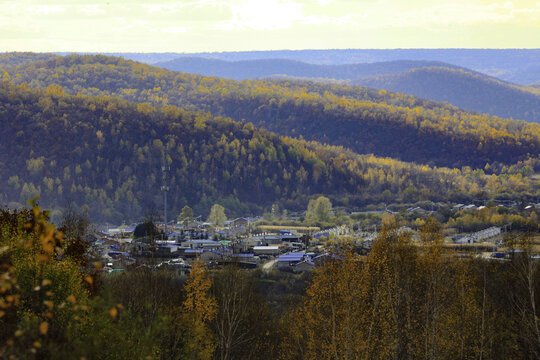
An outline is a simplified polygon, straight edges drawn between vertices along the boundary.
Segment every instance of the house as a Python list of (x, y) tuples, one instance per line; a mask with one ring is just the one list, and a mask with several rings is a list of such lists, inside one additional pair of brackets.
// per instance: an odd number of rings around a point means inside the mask
[(454, 244), (468, 244), (473, 243), (475, 242), (475, 238), (471, 236), (464, 236), (459, 238), (454, 241)]
[(282, 240), (282, 239), (281, 235), (272, 235), (264, 234), (262, 235), (257, 235), (247, 239), (247, 241), (252, 242), (253, 242), (258, 245), (264, 246), (273, 245), (277, 245), (281, 244)]
[(298, 234), (294, 234), (288, 233), (290, 234), (281, 234), (281, 241), (284, 242), (300, 242), (300, 237)]
[(219, 252), (215, 251), (204, 251), (199, 255), (199, 259), (202, 261), (218, 261), (222, 259), (222, 255)]
[(294, 271), (294, 266), (303, 261), (306, 260), (306, 253), (304, 252), (294, 252), (290, 253), (284, 254), (279, 257), (277, 261), (277, 267), (279, 270), (288, 271)]
[(123, 226), (120, 227), (107, 229), (109, 230), (104, 233), (110, 234), (108, 235), (117, 238), (129, 238), (133, 235), (135, 228), (130, 228)]
[(495, 237), (501, 234), (501, 228), (497, 227), (491, 227), (465, 236), (457, 236), (453, 238), (455, 244), (460, 244), (475, 243)]
[(257, 246), (253, 247), (253, 253), (256, 255), (279, 255), (280, 253), (280, 247), (278, 246)]
[(247, 228), (250, 222), (250, 219), (246, 217), (242, 217), (234, 219), (230, 223), (230, 227), (242, 227)]
[(239, 253), (235, 254), (230, 255), (234, 258), (236, 258), (242, 260), (247, 260), (254, 261), (258, 260), (253, 253)]
[(229, 258), (231, 263), (233, 263), (242, 268), (256, 268), (258, 265), (260, 259), (257, 257), (252, 253), (241, 253), (237, 254), (232, 254), (230, 258)]
[(172, 269), (177, 271), (179, 275), (185, 275), (190, 273), (191, 267), (186, 261), (180, 258), (175, 258), (177, 259), (172, 259), (168, 261), (163, 262), (157, 266), (160, 268)]
[(192, 240), (182, 241), (181, 246), (185, 248), (196, 249), (216, 249), (221, 247), (222, 246), (220, 242), (219, 241), (200, 239), (194, 239), (196, 240)]
[(179, 254), (180, 248), (179, 244), (163, 243), (158, 243), (157, 246), (156, 253), (155, 255), (159, 257), (170, 257), (175, 256)]
[(179, 240), (183, 238), (183, 234), (178, 232), (174, 232), (169, 234), (168, 235), (168, 239), (171, 240), (175, 241)]
[(195, 258), (201, 255), (204, 251), (205, 250), (199, 249), (185, 249), (183, 255), (187, 258)]

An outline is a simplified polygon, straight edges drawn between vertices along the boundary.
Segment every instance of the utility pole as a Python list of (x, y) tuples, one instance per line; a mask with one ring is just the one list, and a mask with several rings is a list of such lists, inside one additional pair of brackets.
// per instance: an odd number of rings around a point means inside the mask
[(169, 170), (170, 172), (170, 167), (167, 162), (167, 149), (166, 147), (163, 155), (162, 168), (162, 183), (161, 190), (163, 191), (164, 199), (164, 232), (166, 236), (168, 234), (167, 213), (167, 194), (169, 190), (169, 187), (167, 181), (167, 177)]

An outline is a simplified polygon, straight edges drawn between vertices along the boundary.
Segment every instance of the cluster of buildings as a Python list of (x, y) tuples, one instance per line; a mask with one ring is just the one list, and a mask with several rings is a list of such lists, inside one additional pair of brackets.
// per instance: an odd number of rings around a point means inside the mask
[[(376, 226), (372, 231), (361, 230), (354, 232), (347, 226), (337, 226), (333, 228), (321, 230), (315, 227), (292, 226), (288, 228), (268, 225), (255, 225), (261, 217), (241, 217), (226, 222), (223, 227), (216, 227), (209, 223), (190, 218), (176, 224), (158, 225), (161, 234), (152, 238), (134, 237), (135, 226), (122, 226), (105, 230), (98, 233), (98, 239), (91, 244), (89, 256), (103, 264), (106, 271), (111, 272), (122, 271), (132, 266), (165, 267), (175, 269), (182, 273), (189, 272), (191, 262), (197, 259), (204, 261), (210, 266), (219, 266), (233, 262), (246, 268), (254, 268), (261, 266), (267, 270), (274, 268), (286, 271), (299, 272), (311, 270), (329, 255), (322, 244), (328, 239), (338, 239), (342, 237), (354, 239), (359, 254), (368, 254), (378, 234)], [(496, 252), (502, 229), (498, 227), (491, 227), (477, 232), (453, 237), (447, 241), (448, 245), (462, 246), (478, 246), (492, 241)], [(454, 211), (473, 210), (481, 210), (484, 206), (458, 204), (452, 207)], [(433, 212), (419, 207), (407, 208), (408, 213), (428, 215)], [(531, 204), (528, 208), (540, 208), (540, 204)], [(401, 227), (399, 231), (413, 231), (409, 228)]]
[(455, 244), (466, 244), (482, 242), (498, 236), (501, 234), (501, 227), (491, 227), (477, 232), (462, 236), (457, 236), (452, 239)]
[[(204, 261), (210, 266), (220, 266), (233, 262), (244, 268), (254, 268), (266, 262), (273, 265), (267, 269), (276, 267), (282, 270), (297, 271), (301, 268), (311, 269), (313, 264), (311, 260), (318, 256), (318, 252), (305, 253), (307, 246), (320, 243), (318, 239), (340, 231), (336, 228), (324, 233), (318, 232), (314, 238), (308, 236), (300, 226), (298, 230), (280, 229), (270, 232), (251, 233), (250, 225), (258, 219), (250, 218), (239, 218), (229, 222), (224, 227), (216, 228), (204, 223), (179, 224), (171, 226), (169, 234), (162, 233), (154, 238), (146, 237), (134, 238), (135, 226), (123, 226), (98, 232), (98, 239), (91, 244), (90, 256), (104, 265), (103, 269), (108, 272), (124, 271), (131, 266), (148, 266), (154, 268), (164, 268), (174, 269), (183, 274), (188, 273), (192, 262), (196, 259)], [(303, 265), (293, 267), (293, 262), (287, 262), (291, 266), (284, 267), (281, 258), (285, 254), (297, 254), (302, 253)], [(304, 228), (314, 232), (319, 228)], [(314, 241), (308, 242), (309, 237)]]

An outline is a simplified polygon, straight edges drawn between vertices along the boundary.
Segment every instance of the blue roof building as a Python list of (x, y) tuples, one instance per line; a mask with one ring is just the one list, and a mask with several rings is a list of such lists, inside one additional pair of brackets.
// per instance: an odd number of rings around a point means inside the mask
[(306, 254), (305, 252), (291, 252), (293, 253), (289, 253), (281, 255), (277, 260), (277, 268), (281, 270), (292, 271), (293, 271), (294, 264), (295, 265), (305, 260)]

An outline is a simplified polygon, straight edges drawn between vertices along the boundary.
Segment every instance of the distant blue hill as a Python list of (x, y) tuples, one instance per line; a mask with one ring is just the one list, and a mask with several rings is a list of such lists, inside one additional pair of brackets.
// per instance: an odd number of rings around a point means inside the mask
[(524, 120), (531, 122), (540, 122), (540, 95), (517, 85), (501, 81), (497, 79), (476, 73), (444, 67), (429, 67), (410, 70), (395, 74), (388, 74), (372, 77), (355, 79), (352, 83), (357, 85), (400, 92), (431, 100), (447, 102), (464, 109), (495, 115), (500, 117)]
[(152, 64), (173, 60), (180, 57), (201, 57), (212, 59), (235, 61), (281, 59), (300, 61), (313, 64), (330, 65), (383, 62), (401, 60), (435, 61), (447, 63), (481, 72), (504, 80), (524, 85), (532, 84), (540, 80), (540, 49), (345, 49), (341, 50), (298, 50), (264, 51), (188, 53), (116, 53), (112, 55)]
[(285, 77), (302, 78), (348, 80), (364, 77), (398, 73), (416, 68), (440, 66), (459, 69), (459, 67), (440, 62), (428, 61), (414, 61), (404, 60), (376, 63), (330, 65), (312, 64), (294, 60), (280, 59), (269, 59), (236, 61), (191, 57), (183, 57), (173, 60), (157, 63), (153, 65), (176, 71), (198, 74), (206, 76), (214, 76), (238, 80), (273, 77)]
[(188, 57), (182, 57), (174, 60), (158, 63), (156, 65), (170, 70), (239, 80), (272, 77), (326, 81), (333, 80), (363, 86), (400, 92), (431, 100), (447, 102), (464, 109), (509, 118), (519, 119), (534, 122), (540, 122), (540, 96), (524, 88), (472, 70), (441, 62), (433, 61), (404, 60), (372, 63), (330, 65), (312, 64), (288, 59), (273, 59), (230, 61), (215, 59)]

